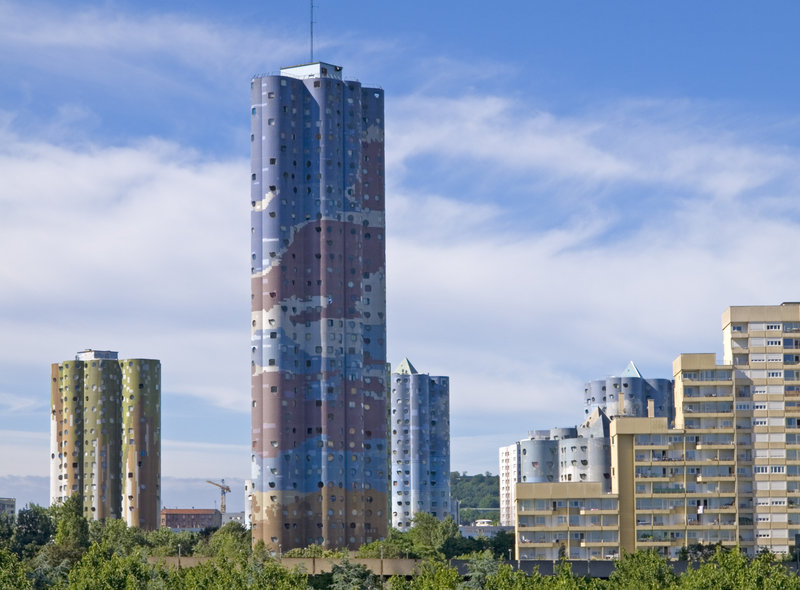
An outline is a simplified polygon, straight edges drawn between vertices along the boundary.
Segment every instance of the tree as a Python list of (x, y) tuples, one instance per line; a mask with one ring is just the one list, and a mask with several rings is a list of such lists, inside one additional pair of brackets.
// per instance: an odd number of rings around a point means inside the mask
[(2, 511), (0, 514), (0, 548), (11, 549), (12, 541), (15, 527), (15, 520), (13, 515)]
[(276, 561), (272, 560), (251, 559), (248, 571), (248, 575), (252, 589), (287, 590), (308, 590), (308, 575), (298, 570), (288, 571)]
[(240, 559), (233, 561), (218, 556), (193, 567), (183, 570), (182, 575), (183, 584), (186, 589), (221, 590), (248, 590), (249, 585), (247, 581), (246, 562)]
[(475, 538), (471, 537), (460, 536), (453, 538), (448, 538), (443, 544), (441, 550), (446, 559), (451, 559), (456, 557), (469, 555), (483, 551), (487, 548), (489, 541), (486, 537)]
[(377, 590), (381, 587), (379, 578), (370, 571), (367, 567), (362, 564), (354, 564), (345, 559), (332, 567), (332, 579), (329, 590)]
[(89, 523), (89, 535), (91, 541), (99, 544), (108, 552), (124, 556), (130, 555), (136, 552), (145, 550), (148, 544), (145, 534), (139, 529), (135, 527), (128, 527), (126, 522), (121, 519), (108, 519), (104, 521), (93, 521)]
[(77, 555), (82, 554), (83, 550), (89, 546), (89, 529), (87, 521), (82, 512), (82, 498), (76, 493), (71, 496), (61, 504), (57, 505), (52, 508), (56, 525), (55, 543), (66, 550), (73, 552)]
[(24, 558), (33, 557), (40, 548), (51, 540), (55, 529), (50, 513), (47, 509), (35, 504), (31, 504), (20, 510), (17, 516), (16, 523), (11, 541), (11, 549), (18, 556)]
[(106, 551), (97, 544), (93, 544), (71, 571), (68, 578), (68, 590), (151, 590), (173, 588), (177, 585), (177, 581), (168, 571), (156, 566), (149, 565), (141, 555), (132, 555), (124, 557)]
[(13, 553), (4, 548), (0, 548), (0, 590), (28, 590), (32, 588), (30, 581), (26, 577), (24, 568)]
[(451, 472), (450, 476), (452, 497), (460, 502), (461, 507), (460, 512), (463, 522), (471, 522), (478, 518), (487, 518), (495, 521), (499, 519), (499, 511), (495, 510), (488, 511), (475, 509), (495, 508), (499, 506), (499, 476), (493, 476), (489, 473), (470, 476), (465, 473)]
[(678, 580), (671, 567), (663, 557), (659, 556), (656, 552), (652, 551), (638, 551), (634, 553), (625, 553), (615, 564), (615, 569), (610, 578), (611, 586), (616, 590), (664, 590), (675, 587)]
[(303, 548), (294, 548), (283, 553), (283, 557), (302, 557), (306, 558), (313, 557), (318, 557), (334, 559), (346, 558), (349, 552), (345, 549), (335, 550), (337, 549), (327, 549), (322, 546), (323, 545), (313, 544)]
[(487, 550), (474, 556), (467, 562), (467, 580), (459, 584), (459, 590), (482, 590), (486, 587), (488, 579), (493, 576), (497, 575), (499, 568), (499, 564), (494, 558), (491, 551)]
[(410, 590), (456, 590), (460, 577), (456, 569), (442, 561), (431, 559), (425, 559), (418, 568), (410, 586)]
[(515, 536), (513, 532), (504, 531), (500, 531), (488, 540), (489, 547), (496, 558), (507, 559), (509, 555), (509, 549), (512, 555), (515, 548)]
[(510, 565), (500, 563), (496, 573), (488, 578), (484, 587), (485, 590), (535, 590), (543, 587), (544, 582), (542, 577), (536, 569), (530, 576), (521, 571), (515, 571)]
[(703, 590), (762, 590), (795, 589), (800, 588), (800, 581), (795, 574), (791, 574), (778, 562), (772, 553), (764, 552), (751, 561), (737, 549), (725, 550), (720, 547), (711, 559), (705, 562), (696, 570), (688, 570), (680, 579), (680, 588)]
[(206, 543), (202, 543), (195, 548), (195, 554), (203, 556), (218, 556), (230, 559), (239, 558), (246, 558), (251, 554), (252, 548), (251, 532), (241, 524), (233, 521), (227, 523), (213, 534)]
[(448, 517), (445, 521), (440, 521), (435, 517), (430, 514), (423, 512), (418, 512), (413, 519), (413, 525), (409, 532), (409, 537), (413, 543), (415, 552), (423, 557), (434, 556), (441, 555), (441, 550), (447, 539), (455, 538), (460, 534), (457, 526), (452, 519)]
[(553, 576), (542, 578), (542, 588), (549, 590), (598, 590), (604, 587), (601, 581), (593, 578), (576, 576), (572, 571), (569, 561), (562, 560), (557, 566)]
[(178, 532), (174, 532), (166, 526), (157, 530), (145, 533), (145, 540), (148, 548), (147, 550), (150, 555), (164, 557), (168, 556), (187, 555), (192, 555), (195, 547), (199, 541), (199, 536), (195, 533), (187, 531)]

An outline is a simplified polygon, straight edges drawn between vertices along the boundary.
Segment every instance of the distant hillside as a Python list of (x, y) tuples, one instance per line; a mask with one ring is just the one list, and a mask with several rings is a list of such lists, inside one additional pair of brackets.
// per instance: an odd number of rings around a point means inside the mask
[(468, 524), (480, 518), (486, 518), (499, 522), (499, 477), (489, 473), (474, 475), (469, 475), (465, 472), (451, 472), (450, 480), (452, 497), (460, 502), (460, 516), (462, 524)]

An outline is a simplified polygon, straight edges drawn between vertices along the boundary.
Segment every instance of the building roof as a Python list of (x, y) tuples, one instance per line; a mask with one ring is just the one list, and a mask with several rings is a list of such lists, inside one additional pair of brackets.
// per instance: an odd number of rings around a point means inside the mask
[(625, 369), (620, 376), (623, 377), (630, 377), (643, 378), (633, 361), (630, 361)]
[(418, 374), (418, 372), (406, 357), (403, 360), (394, 372), (394, 373), (399, 374)]
[(161, 514), (212, 514), (217, 513), (220, 511), (216, 509), (188, 509), (180, 508), (172, 509), (164, 508), (161, 510)]

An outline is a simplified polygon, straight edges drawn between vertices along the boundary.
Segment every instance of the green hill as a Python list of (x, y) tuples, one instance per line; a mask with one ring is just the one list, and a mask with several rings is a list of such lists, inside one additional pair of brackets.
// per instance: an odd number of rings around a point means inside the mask
[(488, 471), (484, 474), (469, 475), (465, 472), (451, 472), (450, 476), (451, 492), (452, 497), (460, 502), (460, 518), (462, 524), (469, 524), (480, 518), (490, 519), (494, 521), (499, 521), (499, 476), (491, 475)]

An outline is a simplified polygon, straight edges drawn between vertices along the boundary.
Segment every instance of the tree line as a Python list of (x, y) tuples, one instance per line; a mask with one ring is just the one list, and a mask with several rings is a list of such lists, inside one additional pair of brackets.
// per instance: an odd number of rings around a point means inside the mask
[[(385, 582), (362, 565), (349, 562), (349, 553), (332, 551), (316, 546), (289, 551), (284, 556), (327, 557), (337, 561), (330, 573), (311, 576), (302, 571), (288, 570), (259, 543), (252, 547), (250, 531), (233, 521), (214, 531), (176, 533), (168, 529), (146, 532), (127, 526), (123, 520), (87, 521), (83, 516), (78, 496), (49, 509), (34, 505), (22, 509), (16, 518), (0, 514), (0, 590), (195, 590), (376, 590), (383, 587), (392, 590), (727, 590), (800, 590), (800, 579), (768, 551), (751, 560), (737, 550), (714, 549), (696, 568), (678, 575), (667, 560), (653, 552), (640, 552), (621, 556), (609, 581), (574, 575), (568, 562), (561, 562), (552, 576), (516, 571), (504, 561), (514, 536), (506, 534), (494, 539), (469, 539), (462, 537), (452, 519), (441, 521), (428, 514), (418, 514), (409, 532), (391, 531), (386, 539), (362, 546), (356, 557), (388, 558), (407, 557), (420, 559), (416, 574), (412, 578), (393, 577)], [(180, 555), (207, 557), (198, 566), (180, 568), (168, 565), (158, 559)], [(467, 573), (462, 576), (448, 560), (455, 557), (467, 560)]]

